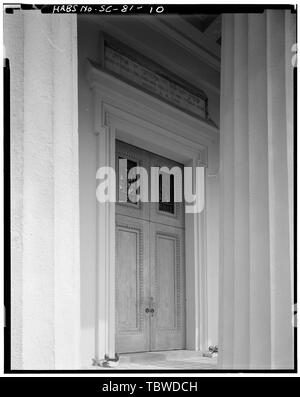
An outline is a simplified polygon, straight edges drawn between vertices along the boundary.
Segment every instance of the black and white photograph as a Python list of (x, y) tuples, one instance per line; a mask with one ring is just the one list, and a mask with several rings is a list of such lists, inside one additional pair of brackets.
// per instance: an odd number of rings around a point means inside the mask
[[(199, 391), (197, 382), (154, 383), (153, 374), (170, 377), (188, 374), (194, 377), (245, 374), (297, 374), (297, 120), (297, 3), (270, 4), (156, 3), (60, 3), (38, 4), (2, 3), (3, 93), (3, 291), (4, 301), (3, 374), (82, 374), (108, 380), (102, 387), (103, 392), (125, 392), (132, 395), (139, 391)], [(142, 374), (152, 380), (143, 386), (112, 383), (114, 376), (130, 377)]]

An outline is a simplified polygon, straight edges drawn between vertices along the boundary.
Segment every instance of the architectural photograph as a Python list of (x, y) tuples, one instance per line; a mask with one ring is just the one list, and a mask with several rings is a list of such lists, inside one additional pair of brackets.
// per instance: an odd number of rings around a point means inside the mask
[(190, 4), (99, 4), (35, 5), (8, 4), (3, 6), (5, 243), (4, 249), (5, 373), (40, 371), (79, 371), (89, 373), (214, 372), (297, 372), (297, 294), (295, 254), (296, 157), (297, 7), (292, 4), (234, 6)]

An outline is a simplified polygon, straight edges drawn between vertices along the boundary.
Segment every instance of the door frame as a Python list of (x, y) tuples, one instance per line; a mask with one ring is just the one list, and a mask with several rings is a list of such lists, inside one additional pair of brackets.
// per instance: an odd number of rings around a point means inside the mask
[[(210, 170), (218, 169), (218, 146), (219, 134), (217, 128), (206, 122), (190, 115), (109, 74), (100, 67), (87, 60), (87, 78), (94, 97), (94, 132), (98, 137), (98, 166), (115, 166), (115, 140), (118, 139), (191, 167), (206, 166), (205, 181)], [(95, 357), (94, 362), (98, 363), (105, 357), (115, 359), (115, 347), (115, 203), (97, 203), (97, 225), (96, 293), (95, 340)], [(206, 248), (206, 208), (199, 214), (185, 214), (185, 235), (186, 301), (186, 350), (207, 351), (207, 284), (206, 275), (207, 271)]]

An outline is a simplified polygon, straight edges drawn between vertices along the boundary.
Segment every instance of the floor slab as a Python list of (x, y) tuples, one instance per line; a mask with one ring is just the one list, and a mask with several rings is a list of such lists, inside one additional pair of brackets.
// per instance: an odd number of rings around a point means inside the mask
[[(203, 354), (199, 352), (186, 350), (174, 350), (172, 351), (148, 352), (139, 353), (121, 354), (120, 355), (119, 365), (114, 369), (151, 369), (176, 369), (189, 370), (187, 369), (196, 370), (194, 369), (204, 370), (217, 369), (217, 357), (203, 357)], [(92, 367), (95, 369), (99, 369), (102, 367)]]

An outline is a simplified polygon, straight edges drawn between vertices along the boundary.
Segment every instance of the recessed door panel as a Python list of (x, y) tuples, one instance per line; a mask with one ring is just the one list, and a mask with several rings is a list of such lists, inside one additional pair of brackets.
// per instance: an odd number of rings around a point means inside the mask
[(156, 235), (156, 277), (157, 289), (155, 294), (157, 302), (157, 322), (160, 329), (174, 329), (176, 326), (176, 319), (177, 303), (176, 299), (177, 283), (176, 273), (177, 275), (176, 262), (176, 236), (158, 233)]
[(151, 294), (154, 298), (154, 312), (151, 318), (151, 350), (162, 350), (181, 349), (185, 348), (185, 284), (184, 247), (184, 234), (183, 229), (173, 227), (166, 225), (152, 223), (150, 226), (150, 267), (152, 271), (151, 290)]
[(119, 353), (125, 352), (144, 351), (149, 350), (149, 324), (148, 317), (145, 312), (149, 291), (149, 222), (119, 215), (116, 218), (116, 348)]

